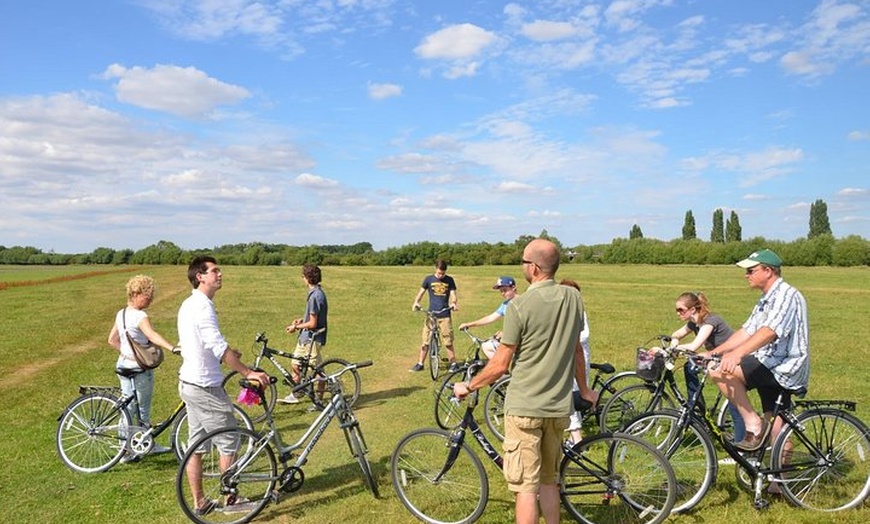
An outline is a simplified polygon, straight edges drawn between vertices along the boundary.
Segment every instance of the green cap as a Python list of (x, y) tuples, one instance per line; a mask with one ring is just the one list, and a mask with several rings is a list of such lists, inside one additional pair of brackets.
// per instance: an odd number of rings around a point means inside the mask
[(769, 249), (764, 249), (759, 251), (754, 252), (745, 259), (737, 262), (738, 266), (745, 269), (751, 268), (762, 263), (767, 266), (778, 267), (782, 266), (782, 261), (778, 255)]

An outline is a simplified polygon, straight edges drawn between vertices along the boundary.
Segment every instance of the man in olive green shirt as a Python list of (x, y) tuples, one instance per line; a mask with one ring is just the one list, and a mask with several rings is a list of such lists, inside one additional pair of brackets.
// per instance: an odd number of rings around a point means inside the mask
[(584, 353), (578, 339), (583, 326), (583, 304), (579, 292), (574, 288), (558, 285), (554, 278), (559, 265), (559, 250), (553, 243), (544, 239), (534, 239), (523, 251), (523, 273), (530, 286), (526, 292), (510, 302), (506, 311), (501, 342), (494, 356), (480, 373), (467, 383), (456, 384), (453, 391), (460, 399), (474, 391), (492, 383), (510, 369), (512, 378), (507, 391), (505, 406), (504, 474), (510, 490), (516, 494), (516, 524), (538, 523), (538, 503), (547, 524), (559, 523), (559, 490), (557, 479), (563, 433), (567, 427), (572, 409), (572, 379), (576, 379), (582, 397), (594, 403), (598, 396), (587, 387)]

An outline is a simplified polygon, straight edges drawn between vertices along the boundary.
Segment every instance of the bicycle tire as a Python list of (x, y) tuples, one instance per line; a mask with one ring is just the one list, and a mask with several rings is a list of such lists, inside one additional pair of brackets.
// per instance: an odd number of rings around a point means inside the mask
[[(178, 471), (175, 484), (178, 503), (187, 517), (198, 524), (241, 524), (251, 521), (271, 501), (278, 478), (277, 461), (269, 441), (262, 441), (263, 437), (246, 428), (225, 428), (206, 434), (191, 445), (184, 457)], [(204, 515), (198, 514), (187, 475), (188, 465), (195, 455), (201, 456), (202, 472), (202, 486), (205, 499), (216, 502), (216, 508)], [(216, 439), (227, 439), (238, 443), (239, 451), (223, 473), (219, 468), (221, 456), (217, 446), (212, 443)], [(233, 505), (226, 504), (228, 493), (249, 501)]]
[[(345, 401), (349, 408), (358, 400), (361, 393), (361, 377), (355, 368), (344, 373), (337, 379), (341, 386)], [(339, 358), (332, 358), (324, 361), (314, 370), (314, 374), (320, 373), (322, 377), (333, 374), (350, 365), (350, 362)], [(323, 389), (323, 404), (328, 403), (331, 397), (328, 388)], [(317, 387), (315, 384), (308, 387)]]
[(62, 462), (69, 468), (80, 473), (95, 473), (105, 471), (117, 464), (122, 457), (127, 447), (125, 429), (133, 426), (130, 414), (118, 405), (120, 399), (104, 393), (90, 393), (77, 398), (68, 406), (60, 418), (56, 435), (56, 446)]
[(796, 416), (796, 420), (804, 435), (797, 434), (791, 426), (785, 425), (773, 444), (771, 458), (773, 470), (789, 467), (796, 468), (779, 474), (779, 485), (784, 496), (794, 505), (813, 510), (829, 512), (844, 510), (861, 506), (870, 492), (870, 441), (867, 427), (858, 419), (849, 413), (835, 408), (819, 408), (805, 411)]
[(602, 433), (582, 440), (566, 451), (559, 468), (560, 498), (563, 506), (575, 520), (584, 524), (658, 524), (668, 517), (675, 501), (676, 480), (673, 470), (664, 455), (653, 446), (637, 437), (621, 433)]
[(277, 389), (275, 383), (271, 383), (264, 389), (264, 393), (266, 402), (265, 405), (256, 404), (251, 406), (239, 402), (238, 397), (243, 389), (239, 384), (240, 376), (237, 371), (233, 371), (225, 376), (222, 385), (234, 404), (244, 411), (248, 418), (255, 423), (259, 423), (265, 421), (268, 413), (273, 413), (277, 398)]
[(677, 481), (677, 494), (672, 513), (684, 513), (695, 507), (709, 491), (715, 482), (718, 472), (718, 458), (713, 441), (702, 424), (693, 418), (684, 430), (680, 425), (681, 413), (673, 410), (660, 410), (642, 414), (628, 423), (625, 432), (643, 439), (657, 448), (664, 454), (673, 468)]
[(380, 497), (377, 481), (373, 474), (370, 462), (367, 456), (368, 450), (358, 422), (346, 428), (345, 432), (352, 455), (356, 458), (362, 471), (363, 477), (369, 490), (376, 500)]
[(667, 393), (663, 392), (661, 398), (656, 400), (655, 395), (656, 387), (652, 384), (646, 384), (632, 385), (617, 391), (603, 406), (600, 414), (599, 425), (602, 432), (616, 431), (623, 427), (628, 422), (643, 413), (659, 409), (673, 409), (675, 406), (673, 401)]
[[(451, 434), (444, 430), (431, 428), (412, 431), (399, 441), (391, 456), (390, 462), (392, 483), (400, 501), (410, 513), (418, 519), (429, 524), (469, 524), (475, 522), (483, 513), (487, 503), (489, 492), (488, 477), (480, 460), (464, 442), (457, 450), (451, 440)], [(436, 480), (449, 461), (451, 450), (457, 454), (449, 468)]]
[[(186, 407), (183, 407), (177, 416), (171, 430), (170, 443), (178, 462), (181, 463), (188, 448), (188, 443), (189, 429), (187, 423), (187, 412)], [(254, 424), (246, 412), (234, 403), (233, 408), (237, 424), (237, 427), (243, 427), (254, 431)]]
[(634, 385), (641, 385), (647, 382), (634, 371), (623, 371), (607, 378), (597, 390), (599, 394), (598, 405), (599, 410), (614, 393), (621, 389)]
[(442, 429), (451, 430), (458, 426), (462, 420), (465, 412), (465, 406), (464, 402), (456, 398), (453, 393), (453, 384), (463, 381), (466, 377), (467, 369), (461, 369), (448, 374), (435, 393), (434, 414), (437, 425)]
[[(433, 381), (436, 381), (439, 375), (440, 367), (440, 343), (439, 336), (433, 332), (429, 340), (429, 364), (430, 376)], [(432, 329), (436, 330), (440, 329), (436, 321)]]
[(499, 441), (504, 441), (504, 404), (507, 388), (510, 381), (510, 375), (506, 375), (495, 382), (487, 393), (484, 401), (485, 421), (488, 428)]

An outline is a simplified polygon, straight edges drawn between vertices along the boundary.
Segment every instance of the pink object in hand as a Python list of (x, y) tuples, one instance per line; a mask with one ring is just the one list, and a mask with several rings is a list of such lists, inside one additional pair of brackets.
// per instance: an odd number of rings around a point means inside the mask
[(256, 392), (249, 388), (242, 388), (237, 398), (237, 401), (242, 404), (249, 406), (257, 405), (260, 404), (260, 397)]

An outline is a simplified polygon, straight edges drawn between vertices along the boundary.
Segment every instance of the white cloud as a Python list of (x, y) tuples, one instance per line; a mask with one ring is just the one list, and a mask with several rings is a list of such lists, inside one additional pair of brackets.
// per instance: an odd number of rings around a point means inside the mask
[(856, 130), (848, 133), (847, 138), (851, 141), (866, 141), (870, 140), (870, 131), (862, 131)]
[(235, 104), (249, 97), (249, 91), (242, 87), (225, 83), (210, 77), (205, 73), (193, 67), (182, 67), (159, 64), (151, 69), (138, 67), (127, 68), (118, 64), (111, 64), (102, 75), (108, 79), (119, 79), (115, 86), (116, 95), (120, 101), (149, 109), (157, 110), (184, 117), (195, 118), (206, 116), (219, 106)]
[(479, 56), (486, 48), (497, 42), (497, 38), (495, 34), (471, 23), (464, 23), (446, 27), (425, 37), (422, 43), (413, 50), (420, 58), (436, 60), (444, 59), (451, 60), (465, 60)]
[(371, 99), (380, 100), (388, 98), (397, 97), (402, 95), (403, 88), (401, 85), (389, 83), (368, 83), (368, 95)]
[(295, 183), (301, 186), (318, 189), (334, 188), (339, 186), (338, 181), (331, 179), (322, 177), (308, 173), (299, 174), (295, 179)]
[(577, 31), (575, 27), (569, 22), (561, 22), (542, 20), (537, 20), (530, 23), (524, 24), (521, 29), (521, 34), (534, 41), (548, 41), (564, 39), (573, 36)]

